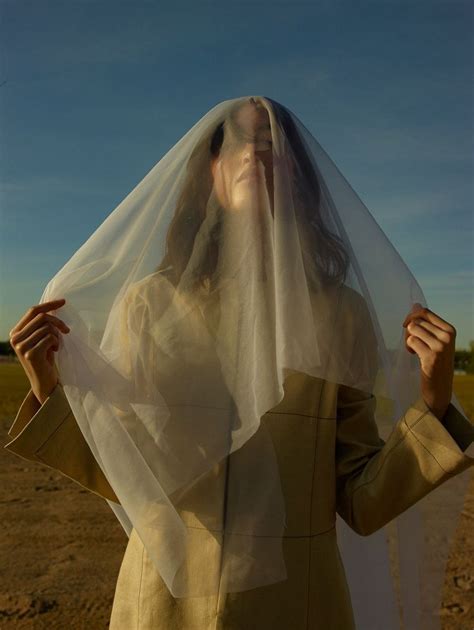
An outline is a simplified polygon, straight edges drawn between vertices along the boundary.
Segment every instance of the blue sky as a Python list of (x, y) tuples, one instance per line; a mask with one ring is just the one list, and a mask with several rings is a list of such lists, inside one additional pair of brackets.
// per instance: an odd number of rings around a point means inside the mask
[(457, 328), (457, 347), (466, 347), (474, 337), (473, 288), (473, 91), (473, 4), (459, 0), (287, 1), (158, 2), (5, 0), (1, 2), (0, 74), (0, 340), (8, 338), (8, 332), (31, 304), (37, 303), (48, 281), (165, 153), (212, 107), (223, 100), (251, 94), (267, 95), (289, 107), (321, 143), (374, 216), (420, 283), (430, 308)]

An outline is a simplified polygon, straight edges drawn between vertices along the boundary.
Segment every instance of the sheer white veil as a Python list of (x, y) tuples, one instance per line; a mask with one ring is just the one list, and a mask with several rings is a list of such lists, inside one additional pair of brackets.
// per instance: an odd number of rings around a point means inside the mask
[[(60, 314), (72, 331), (62, 338), (56, 361), (62, 385), (82, 433), (121, 504), (108, 502), (129, 536), (134, 527), (171, 594), (178, 598), (248, 590), (287, 579), (282, 543), (286, 530), (286, 508), (277, 455), (262, 417), (284, 400), (286, 377), (296, 373), (357, 389), (376, 399), (374, 422), (384, 441), (395, 424), (420, 397), (419, 358), (405, 350), (403, 321), (415, 302), (428, 306), (419, 284), (378, 224), (314, 137), (289, 109), (265, 96), (228, 99), (212, 108), (170, 149), (47, 284), (40, 302), (63, 296), (67, 301)], [(421, 616), (435, 626), (447, 554), (464, 500), (469, 474), (454, 477), (373, 535), (359, 536), (337, 517), (337, 533), (357, 621), (361, 622), (375, 595), (385, 608), (384, 629), (399, 627), (399, 605), (407, 628), (419, 627)], [(193, 551), (204, 546), (221, 559), (202, 570)], [(438, 509), (449, 510), (451, 522), (437, 518)], [(453, 394), (452, 404), (463, 411)]]

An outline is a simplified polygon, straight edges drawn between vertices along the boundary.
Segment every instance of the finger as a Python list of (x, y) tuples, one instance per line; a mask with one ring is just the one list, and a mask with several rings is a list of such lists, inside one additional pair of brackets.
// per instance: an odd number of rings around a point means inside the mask
[(419, 358), (422, 359), (428, 356), (431, 351), (430, 347), (426, 344), (419, 338), (413, 335), (409, 335), (406, 342), (409, 350), (418, 355)]
[(27, 353), (33, 349), (36, 344), (44, 338), (49, 337), (53, 335), (56, 343), (59, 343), (59, 332), (55, 329), (51, 330), (49, 326), (45, 325), (40, 328), (36, 329), (33, 333), (24, 340), (15, 342), (13, 346), (16, 353), (23, 356), (28, 359)]
[[(37, 317), (43, 313), (46, 313), (50, 310), (54, 310), (58, 308), (64, 304), (65, 300), (58, 300), (56, 301), (42, 304), (31, 307), (23, 317), (9, 333), (10, 337), (16, 333), (20, 331), (30, 322), (34, 321)], [(54, 307), (47, 306), (52, 304)], [(63, 321), (57, 318), (55, 318), (59, 321)]]
[[(424, 327), (420, 325), (410, 322), (407, 328), (409, 335), (422, 340), (431, 350), (436, 351), (441, 350), (443, 346), (443, 343), (447, 341), (445, 338), (442, 339), (428, 330)], [(440, 335), (445, 336), (447, 333), (438, 329)]]
[(59, 332), (55, 332), (44, 326), (34, 331), (34, 333), (25, 339), (12, 343), (11, 345), (16, 354), (21, 361), (24, 359), (28, 360), (30, 356), (30, 352), (38, 342), (47, 337), (54, 340), (56, 344), (59, 344)]
[(55, 333), (49, 333), (37, 342), (37, 343), (27, 350), (24, 356), (30, 363), (35, 363), (39, 359), (44, 356), (51, 347), (56, 348), (58, 347), (58, 340), (54, 334)]
[(415, 350), (411, 348), (408, 344), (408, 339), (406, 339), (406, 346), (408, 351), (413, 354), (416, 354)]
[(25, 339), (35, 331), (38, 327), (47, 324), (51, 324), (50, 329), (52, 330), (58, 328), (62, 330), (62, 332), (66, 333), (70, 332), (70, 328), (60, 319), (53, 315), (41, 313), (28, 323), (21, 329), (11, 335), (10, 340), (11, 343), (17, 343), (22, 340)]
[(448, 322), (440, 317), (435, 313), (426, 307), (422, 307), (417, 302), (416, 304), (417, 308), (408, 314), (405, 319), (402, 325), (403, 327), (407, 326), (409, 322), (417, 318), (426, 320), (427, 321), (447, 332), (452, 332), (456, 329)]
[(414, 333), (421, 332), (423, 329), (428, 331), (432, 335), (441, 341), (445, 343), (449, 342), (450, 338), (450, 334), (446, 331), (423, 319), (416, 318), (416, 319), (410, 321), (407, 326), (407, 330), (412, 334)]
[(67, 301), (63, 298), (41, 303), (41, 304), (32, 306), (28, 310), (18, 323), (12, 329), (9, 334), (10, 336), (17, 331), (22, 329), (24, 325), (30, 321), (37, 315), (42, 312), (46, 312), (60, 308)]
[(20, 357), (24, 356), (37, 342), (46, 336), (50, 335), (54, 335), (58, 343), (59, 341), (59, 332), (55, 329), (51, 330), (47, 325), (42, 327), (34, 330), (31, 335), (19, 341), (18, 340), (11, 342), (11, 346), (12, 346), (16, 354)]
[(412, 337), (412, 336), (409, 332), (405, 331), (405, 344), (409, 352), (413, 354), (416, 354), (414, 349), (411, 348), (409, 344), (409, 339), (413, 338)]

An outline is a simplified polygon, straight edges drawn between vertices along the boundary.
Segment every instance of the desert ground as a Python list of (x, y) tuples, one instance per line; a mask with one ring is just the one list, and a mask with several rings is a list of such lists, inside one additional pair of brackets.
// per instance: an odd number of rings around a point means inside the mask
[[(0, 628), (20, 630), (35, 629), (99, 630), (108, 627), (116, 580), (128, 538), (106, 501), (49, 467), (25, 460), (2, 448), (0, 505), (2, 529), (0, 544)], [(450, 552), (445, 580), (441, 613), (443, 630), (474, 630), (474, 473), (472, 473), (463, 511)], [(0, 363), (0, 421), (2, 446), (9, 441), (8, 430), (30, 385), (19, 363)], [(472, 422), (474, 409), (474, 376), (455, 375), (455, 392)]]

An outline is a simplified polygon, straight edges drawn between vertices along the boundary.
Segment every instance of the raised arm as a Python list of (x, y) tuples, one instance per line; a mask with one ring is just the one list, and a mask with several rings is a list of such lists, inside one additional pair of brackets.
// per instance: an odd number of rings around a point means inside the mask
[(361, 535), (370, 535), (450, 478), (474, 465), (474, 458), (463, 453), (474, 440), (474, 426), (451, 403), (441, 421), (431, 411), (421, 397), (396, 423), (386, 442), (380, 438), (374, 416), (375, 410), (375, 397), (346, 386), (340, 386), (338, 392), (338, 410), (336, 456), (337, 494), (337, 512), (352, 529)]
[(41, 405), (31, 389), (22, 402), (16, 417), (8, 433), (13, 439), (3, 447), (27, 460), (41, 462), (59, 471), (82, 486), (104, 498), (120, 503), (95, 459), (79, 427), (70, 407), (60, 382)]
[(65, 300), (55, 300), (30, 307), (10, 332), (10, 342), (30, 382), (31, 388), (22, 403), (8, 435), (14, 438), (3, 447), (25, 459), (41, 462), (59, 471), (93, 492), (112, 501), (119, 502), (92, 453), (79, 427), (70, 407), (61, 384), (54, 360), (54, 352), (58, 349), (60, 332), (66, 333), (70, 330), (62, 320), (49, 312), (57, 309), (64, 304)]
[(363, 374), (367, 386), (365, 391), (343, 385), (338, 387), (336, 461), (337, 511), (352, 529), (362, 535), (370, 535), (450, 478), (474, 466), (474, 458), (463, 453), (474, 440), (474, 426), (449, 402), (443, 415), (435, 415), (422, 396), (417, 400), (395, 424), (386, 442), (380, 437), (375, 419), (376, 397), (372, 394), (378, 366), (376, 337), (366, 303), (362, 300), (358, 302), (359, 333), (356, 337), (352, 365)]

